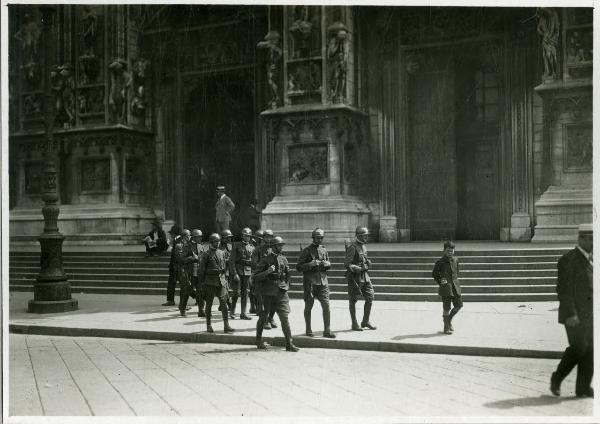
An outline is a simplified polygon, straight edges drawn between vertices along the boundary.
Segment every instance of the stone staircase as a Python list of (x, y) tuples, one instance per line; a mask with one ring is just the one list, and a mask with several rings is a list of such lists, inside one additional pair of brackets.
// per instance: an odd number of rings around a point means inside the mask
[[(460, 279), (464, 301), (508, 301), (523, 302), (556, 300), (556, 265), (558, 258), (567, 250), (554, 248), (522, 248), (456, 252), (460, 260)], [(157, 295), (166, 295), (169, 256), (146, 258), (139, 252), (97, 252), (81, 251), (63, 253), (64, 269), (69, 279), (73, 294), (84, 293)], [(368, 252), (373, 264), (370, 274), (374, 282), (376, 300), (419, 301), (438, 301), (437, 285), (431, 277), (432, 266), (440, 256), (440, 251), (377, 251), (374, 245)], [(39, 272), (39, 252), (9, 252), (9, 287), (11, 291), (32, 291), (36, 276)], [(329, 278), (332, 299), (347, 299), (347, 290), (344, 276), (343, 251), (330, 251), (331, 268)], [(299, 252), (287, 253), (293, 271), (290, 294), (293, 298), (302, 298), (302, 276), (294, 268)]]

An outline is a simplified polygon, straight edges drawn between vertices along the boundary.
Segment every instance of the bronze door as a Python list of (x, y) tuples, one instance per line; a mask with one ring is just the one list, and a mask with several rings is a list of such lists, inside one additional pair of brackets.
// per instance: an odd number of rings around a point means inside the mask
[(216, 197), (215, 188), (219, 185), (227, 186), (227, 193), (236, 205), (230, 228), (234, 233), (238, 232), (236, 217), (241, 209), (248, 206), (254, 195), (254, 86), (252, 73), (243, 72), (213, 74), (204, 76), (189, 96), (185, 109), (184, 129), (186, 138), (185, 165), (185, 206), (184, 225), (188, 228), (199, 228), (206, 234), (215, 231), (215, 208)]
[(411, 173), (411, 232), (413, 240), (440, 240), (446, 238), (454, 238), (457, 222), (456, 172), (456, 149), (455, 144), (453, 103), (454, 93), (454, 74), (451, 51), (429, 49), (425, 51), (415, 52), (413, 58), (419, 62), (418, 69), (412, 68), (407, 76), (409, 141)]

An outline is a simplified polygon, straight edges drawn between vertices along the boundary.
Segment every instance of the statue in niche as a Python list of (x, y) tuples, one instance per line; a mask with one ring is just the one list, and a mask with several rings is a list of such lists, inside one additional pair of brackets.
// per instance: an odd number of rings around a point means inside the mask
[(61, 66), (56, 66), (51, 72), (50, 78), (51, 82), (51, 88), (55, 96), (55, 122), (65, 128), (69, 128), (75, 124), (74, 109), (74, 92), (75, 86), (70, 63), (67, 63)]
[(537, 27), (537, 31), (542, 37), (542, 43), (544, 67), (544, 72), (543, 79), (546, 81), (554, 81), (558, 76), (558, 46), (560, 31), (560, 23), (558, 14), (554, 8), (538, 8), (538, 15), (539, 19)]
[(80, 31), (83, 48), (83, 53), (79, 58), (80, 65), (82, 70), (83, 84), (88, 84), (94, 82), (100, 70), (100, 62), (95, 53), (97, 39), (98, 25), (98, 17), (91, 7), (86, 5), (87, 6), (83, 6), (83, 12), (80, 24)]
[(280, 47), (280, 34), (276, 31), (271, 31), (264, 37), (264, 41), (262, 41), (257, 44), (257, 48), (266, 49), (268, 53), (267, 67), (266, 65), (268, 83), (271, 90), (271, 98), (268, 103), (268, 107), (275, 110), (279, 102), (279, 88), (277, 83), (279, 76), (279, 66), (282, 55), (282, 50)]
[(309, 10), (309, 6), (293, 6), (293, 14), (294, 20), (289, 30), (294, 40), (293, 56), (294, 58), (303, 57), (308, 57), (310, 53), (310, 39), (312, 31), (312, 24), (310, 21)]
[(120, 58), (115, 60), (108, 66), (111, 73), (111, 84), (109, 98), (109, 107), (112, 120), (120, 123), (124, 122), (126, 114), (126, 106), (127, 92), (131, 84), (131, 77), (127, 69), (127, 62)]
[(327, 51), (327, 56), (329, 61), (330, 73), (330, 97), (333, 102), (342, 102), (345, 98), (348, 55), (347, 46), (348, 30), (344, 24), (338, 21), (327, 27), (330, 34), (330, 39)]
[(24, 65), (20, 67), (25, 73), (26, 80), (30, 83), (35, 83), (39, 77), (39, 66), (37, 61), (39, 50), (39, 42), (42, 31), (41, 22), (36, 18), (32, 12), (26, 12), (24, 15), (24, 20), (18, 31), (15, 33), (14, 37), (22, 43), (23, 61)]
[(131, 103), (131, 110), (134, 115), (141, 118), (145, 116), (146, 109), (145, 88), (145, 79), (146, 81), (145, 73), (149, 63), (149, 61), (142, 57), (134, 61), (132, 68), (133, 84), (133, 99)]

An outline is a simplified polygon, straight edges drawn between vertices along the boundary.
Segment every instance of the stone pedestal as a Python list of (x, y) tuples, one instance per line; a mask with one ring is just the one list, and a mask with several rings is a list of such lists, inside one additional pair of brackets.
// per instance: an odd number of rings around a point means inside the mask
[(394, 216), (387, 215), (380, 218), (379, 239), (380, 242), (394, 242), (398, 241), (397, 218)]
[(528, 213), (520, 213), (516, 212), (511, 216), (510, 241), (514, 241), (529, 242), (531, 239), (531, 219)]

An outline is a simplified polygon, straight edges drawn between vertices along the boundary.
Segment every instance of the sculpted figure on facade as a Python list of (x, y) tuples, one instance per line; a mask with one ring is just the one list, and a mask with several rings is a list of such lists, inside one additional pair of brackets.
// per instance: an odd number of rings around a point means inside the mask
[(551, 8), (539, 8), (538, 14), (539, 18), (537, 29), (538, 33), (542, 36), (542, 43), (544, 67), (544, 80), (554, 80), (559, 77), (558, 62), (558, 47), (560, 31), (560, 25), (559, 16), (555, 9)]
[(294, 41), (294, 46), (292, 54), (294, 58), (307, 56), (310, 49), (310, 39), (312, 31), (312, 24), (310, 21), (310, 17), (309, 6), (293, 6), (293, 18), (294, 20), (289, 29)]
[(37, 81), (39, 68), (38, 60), (39, 48), (39, 42), (42, 31), (42, 26), (40, 21), (36, 17), (32, 10), (31, 12), (24, 13), (24, 20), (19, 29), (15, 34), (14, 37), (21, 42), (23, 57), (23, 64), (21, 68), (25, 73), (25, 78), (31, 83)]
[(80, 66), (82, 71), (83, 83), (87, 84), (95, 81), (100, 69), (100, 63), (99, 59), (96, 55), (96, 49), (98, 30), (98, 18), (96, 14), (90, 6), (83, 6), (83, 11), (80, 23), (80, 29), (81, 39), (83, 46), (83, 54), (79, 58)]
[(276, 31), (269, 31), (262, 41), (257, 44), (257, 48), (266, 49), (268, 53), (267, 66), (266, 64), (267, 78), (271, 93), (271, 98), (268, 103), (268, 106), (272, 109), (276, 108), (279, 103), (279, 89), (278, 84), (280, 63), (282, 56), (282, 50), (280, 46), (280, 34)]
[(133, 62), (132, 70), (133, 82), (133, 98), (131, 104), (131, 110), (134, 115), (141, 118), (145, 116), (146, 108), (145, 79), (146, 71), (150, 62), (142, 57)]
[(348, 30), (344, 24), (340, 22), (336, 22), (328, 27), (330, 38), (327, 51), (327, 56), (329, 61), (330, 73), (330, 97), (332, 101), (337, 102), (343, 101), (345, 97), (348, 54), (347, 42), (348, 34)]
[(131, 76), (127, 70), (127, 64), (125, 60), (121, 59), (116, 59), (108, 66), (111, 73), (111, 83), (109, 99), (109, 106), (112, 119), (117, 122), (121, 122), (125, 121), (126, 109), (127, 92), (131, 84)]
[(72, 69), (71, 64), (67, 63), (60, 66), (56, 66), (51, 72), (51, 87), (55, 97), (55, 119), (56, 123), (66, 128), (72, 127), (75, 123), (74, 108), (74, 92), (75, 86), (72, 74)]

